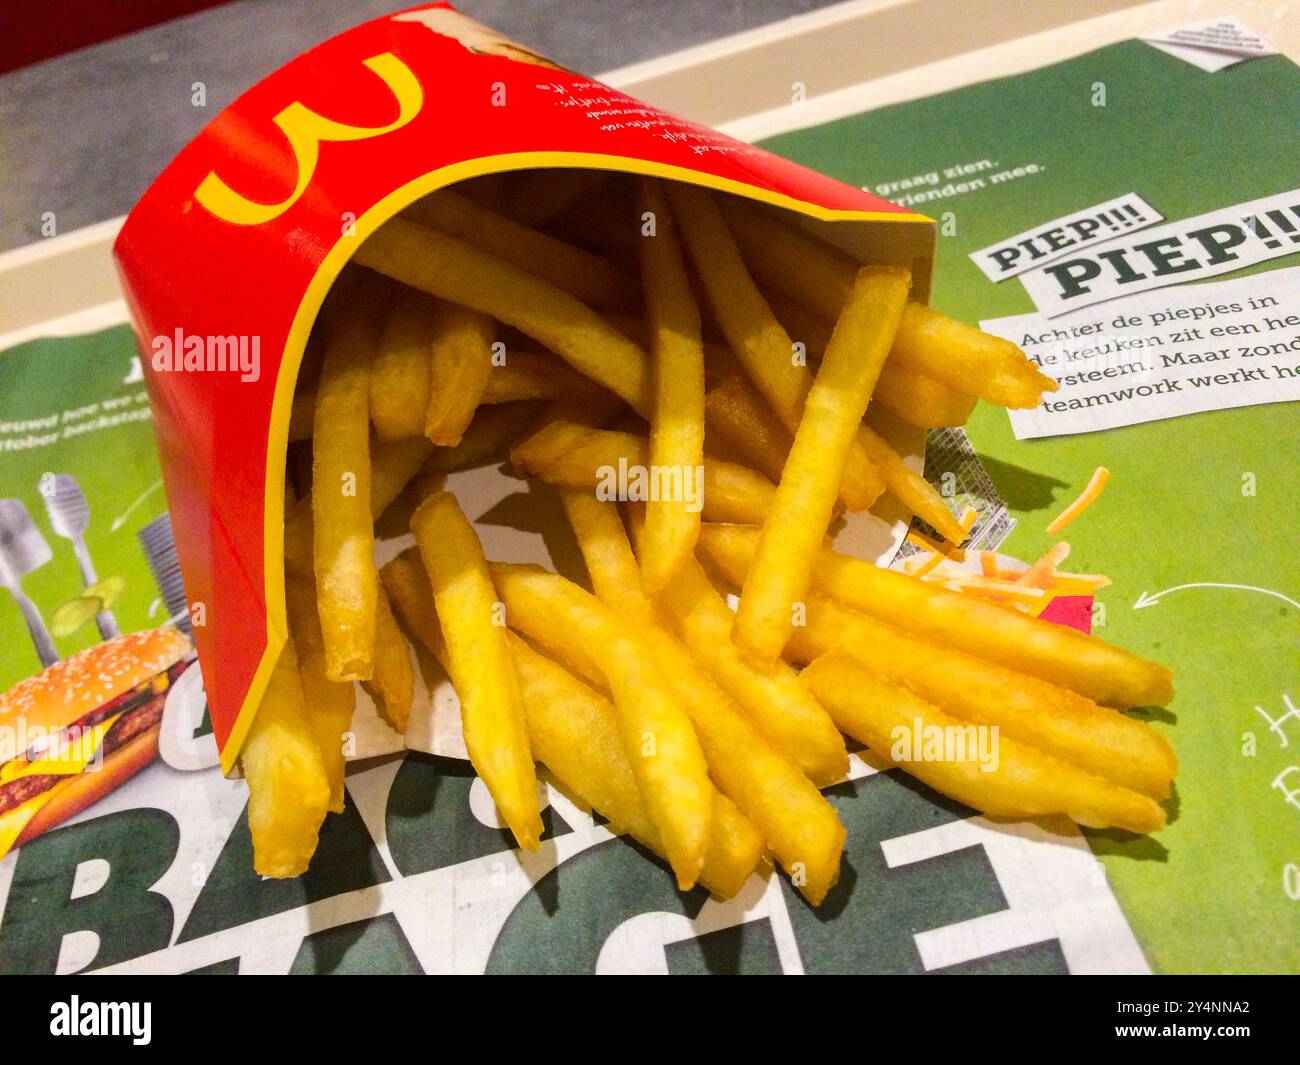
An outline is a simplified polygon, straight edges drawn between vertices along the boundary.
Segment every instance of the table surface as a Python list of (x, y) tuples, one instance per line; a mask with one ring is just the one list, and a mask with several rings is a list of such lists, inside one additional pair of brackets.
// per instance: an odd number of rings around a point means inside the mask
[[(301, 52), (353, 25), (411, 5), (416, 0), (240, 0), (81, 50), (0, 76), (0, 251), (40, 239), (43, 215), (52, 211), (59, 234), (126, 213), (166, 163), (209, 121), (243, 91)], [(576, 69), (598, 72), (664, 54), (827, 6), (831, 0), (639, 0), (635, 3), (587, 0), (458, 0), (461, 11)], [(192, 84), (200, 80), (206, 88), (206, 107), (192, 105)]]

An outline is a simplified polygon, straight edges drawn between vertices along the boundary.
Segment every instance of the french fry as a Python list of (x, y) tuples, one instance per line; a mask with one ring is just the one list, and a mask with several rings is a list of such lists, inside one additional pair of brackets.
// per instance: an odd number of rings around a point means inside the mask
[[(846, 832), (835, 812), (803, 773), (770, 745), (668, 634), (659, 629), (660, 638), (654, 640), (654, 671), (647, 674), (652, 683), (662, 674), (689, 714), (707, 758), (710, 773), (717, 786), (751, 820), (802, 893), (817, 906), (838, 878), (840, 858)], [(511, 625), (576, 673), (603, 686), (601, 658), (613, 655), (607, 636), (596, 625), (575, 624), (593, 611), (609, 609), (565, 580), (536, 567), (494, 564), (491, 569), (506, 603)], [(564, 597), (584, 607), (583, 614), (558, 620), (547, 591), (569, 585)], [(642, 663), (650, 649), (643, 641), (651, 630), (646, 626), (623, 652)]]
[[(647, 497), (657, 492), (678, 490), (673, 486), (661, 487), (646, 475), (633, 486), (634, 467), (648, 472), (649, 441), (644, 437), (565, 422), (553, 422), (512, 448), (511, 460), (519, 474), (536, 476), (550, 484), (592, 490), (611, 499), (616, 498), (620, 470), (627, 481), (628, 494)], [(713, 521), (761, 522), (775, 495), (775, 487), (760, 474), (748, 468), (707, 458), (703, 461), (703, 475), (700, 496), (703, 518)]]
[(373, 678), (361, 683), (375, 703), (380, 716), (398, 733), (405, 733), (414, 695), (414, 676), (409, 647), (394, 617), (389, 599), (381, 583), (378, 590), (376, 636)]
[(577, 369), (614, 392), (640, 412), (652, 410), (652, 381), (648, 356), (590, 308), (565, 291), (455, 237), (395, 217), (367, 239), (356, 252), (354, 261), (427, 293), (467, 306), (515, 327), (565, 359)]
[(584, 397), (610, 393), (595, 382), (574, 370), (561, 359), (548, 353), (520, 350), (507, 352), (504, 364), (493, 367), (481, 399), (482, 404), (495, 404), (534, 399), (554, 399), (564, 397)]
[[(677, 182), (664, 186), (686, 246), (698, 272), (714, 316), (745, 371), (791, 434), (797, 430), (814, 377), (796, 348), (749, 275), (736, 244), (713, 197), (705, 190)], [(867, 509), (878, 495), (879, 478), (870, 470), (868, 460), (854, 442), (845, 464), (843, 492), (849, 510)]]
[(1177, 766), (1170, 744), (1148, 724), (1097, 704), (1076, 693), (979, 658), (935, 646), (827, 600), (809, 597), (807, 624), (793, 634), (787, 651), (795, 661), (807, 662), (832, 649), (843, 648), (883, 677), (903, 686), (952, 715), (977, 724), (996, 725), (1007, 735), (1124, 787), (1161, 799), (1167, 797)]
[(903, 421), (925, 429), (963, 426), (972, 413), (977, 400), (976, 395), (960, 392), (930, 377), (899, 365), (891, 357), (882, 369), (873, 401)]
[(352, 682), (335, 682), (326, 676), (324, 651), (315, 589), (309, 577), (286, 574), (286, 604), (290, 633), (296, 651), (299, 673), (310, 729), (319, 749), (330, 788), (329, 811), (343, 812), (345, 799), (346, 742), (355, 708), (355, 689)]
[(317, 846), (319, 830), (330, 802), (330, 787), (318, 747), (310, 729), (293, 643), (289, 639), (274, 667), (264, 694), (239, 755), (249, 790), (248, 816), (254, 854), (254, 868), (260, 875), (275, 878), (293, 878), (305, 872)]
[(387, 442), (423, 435), (429, 404), (432, 370), (432, 340), (436, 327), (439, 302), (422, 294), (412, 293), (410, 297), (395, 300), (387, 312), (372, 365), (369, 386), (369, 413), (378, 441)]
[(660, 832), (668, 858), (683, 890), (689, 888), (698, 878), (708, 840), (714, 793), (705, 759), (689, 717), (624, 622), (589, 593), (564, 578), (535, 567), (494, 564), (491, 569), (511, 627), (548, 647), (538, 629), (563, 628), (582, 640), (586, 670), (597, 672), (611, 693), (624, 746), (648, 814)]
[(469, 756), (521, 847), (536, 851), (542, 830), (537, 785), (518, 680), (504, 627), (498, 623), (499, 608), (477, 535), (452, 495), (442, 492), (425, 499), (410, 522), (429, 578), (449, 657), (449, 673), (461, 703), (462, 725)]
[(462, 239), (568, 292), (586, 304), (599, 308), (628, 307), (628, 295), (635, 290), (635, 281), (612, 262), (533, 228), (450, 190), (440, 190), (411, 205), (405, 212), (405, 217)]
[[(1169, 704), (1173, 696), (1171, 673), (1166, 668), (1076, 630), (1009, 611), (998, 606), (823, 547), (813, 567), (813, 588), (819, 593), (934, 644), (954, 648), (1076, 692), (1104, 705), (1122, 708)], [(732, 575), (743, 576), (758, 542), (758, 529), (706, 524), (701, 529), (700, 545), (709, 560)]]
[(340, 316), (335, 332), (329, 339), (318, 387), (314, 417), (311, 510), (313, 522), (313, 562), (326, 664), (326, 675), (333, 681), (368, 679), (372, 671), (377, 585), (371, 505), (371, 466), (369, 432), (369, 374), (377, 343), (377, 326), (368, 313)]
[(808, 590), (813, 560), (829, 525), (845, 463), (886, 356), (910, 287), (910, 273), (896, 268), (867, 268), (859, 271), (853, 292), (841, 315), (804, 406), (804, 412), (777, 489), (774, 505), (765, 521), (755, 557), (743, 587), (734, 628), (735, 641), (763, 664), (776, 662), (793, 626), (792, 611)]
[[(663, 840), (647, 813), (619, 733), (615, 710), (610, 701), (512, 633), (509, 637), (523, 696), (532, 752), (565, 789), (609, 820), (612, 832), (625, 832), (664, 858)], [(761, 861), (763, 839), (729, 799), (715, 791), (710, 834), (699, 882), (722, 900), (734, 896)], [(414, 547), (388, 562), (380, 571), (381, 582), (403, 622), (446, 667), (448, 660), (428, 581)]]
[(499, 455), (503, 455), (510, 444), (521, 436), (529, 424), (543, 408), (539, 403), (531, 401), (516, 402), (481, 406), (458, 444), (450, 448), (435, 448), (422, 465), (417, 476), (435, 475), (480, 465)]
[[(608, 540), (622, 539), (624, 547), (588, 552), (587, 543), (596, 537), (578, 535), (597, 594), (624, 616), (642, 618), (657, 625), (662, 617), (698, 663), (774, 747), (792, 761), (819, 787), (841, 780), (847, 774), (848, 762), (843, 740), (826, 711), (799, 684), (795, 673), (782, 661), (767, 669), (758, 669), (732, 640), (734, 616), (695, 558), (690, 558), (656, 600), (654, 614), (635, 601), (635, 590), (629, 592), (621, 552), (627, 550), (622, 526), (607, 533)], [(640, 511), (634, 507), (628, 512), (635, 541), (640, 545), (643, 534)], [(591, 506), (613, 512), (613, 506), (592, 501)]]
[[(1056, 391), (1057, 383), (1042, 373), (1013, 343), (983, 333), (917, 303), (908, 303), (889, 357), (902, 367), (927, 376), (961, 392), (973, 394), (1001, 406), (1020, 408), (1037, 406), (1044, 391)], [(856, 264), (845, 254), (772, 218), (769, 213), (729, 196), (722, 206), (747, 266), (761, 283), (777, 289), (825, 318), (835, 318), (851, 290)]]
[[(650, 439), (650, 467), (691, 472), (702, 467), (704, 430), (704, 362), (699, 311), (690, 287), (675, 228), (659, 183), (647, 177), (641, 181), (638, 214), (656, 218), (655, 234), (641, 240), (642, 283), (652, 338), (651, 351), (654, 364), (655, 396)], [(645, 546), (641, 556), (643, 583), (650, 594), (662, 589), (692, 553), (700, 522), (699, 510), (680, 497), (647, 502)]]
[[(378, 519), (422, 468), (436, 453), (434, 446), (422, 436), (376, 445), (371, 452), (370, 507), (372, 521)], [(314, 531), (312, 501), (309, 495), (298, 500), (286, 516), (284, 535), (284, 551), (286, 570), (312, 577)]]
[(952, 544), (959, 545), (967, 539), (967, 531), (954, 516), (940, 494), (924, 477), (908, 468), (902, 459), (881, 436), (868, 426), (862, 424), (857, 431), (857, 440), (875, 468), (879, 470), (889, 491), (914, 514), (920, 517)]
[[(907, 772), (946, 795), (989, 815), (1016, 819), (1063, 813), (1079, 824), (1096, 828), (1116, 827), (1139, 833), (1155, 832), (1165, 825), (1165, 813), (1151, 797), (1119, 786), (1012, 738), (995, 735), (983, 764), (976, 753), (976, 726), (952, 717), (903, 688), (883, 680), (847, 652), (835, 651), (818, 658), (801, 672), (799, 679), (834, 716), (840, 728), (885, 758), (895, 751), (906, 751), (911, 757), (897, 763)], [(916, 750), (926, 737), (950, 737), (956, 757), (945, 759), (926, 758)]]
[(437, 309), (434, 319), (429, 399), (423, 432), (436, 445), (450, 447), (459, 443), (486, 389), (492, 370), (492, 346), (495, 336), (495, 324), (491, 318), (479, 312), (450, 303), (443, 303)]
[(561, 501), (580, 548), (594, 595), (623, 619), (643, 625), (657, 625), (661, 621), (653, 604), (644, 591), (637, 563), (615, 503), (599, 501), (587, 488), (560, 488)]
[(771, 409), (754, 390), (747, 380), (741, 377), (729, 377), (708, 391), (705, 397), (706, 440), (711, 448), (718, 440), (736, 454), (743, 456), (758, 470), (774, 482), (779, 482), (792, 441), (790, 435)]
[[(533, 751), (561, 784), (610, 821), (612, 831), (628, 834), (662, 857), (666, 854), (661, 834), (648, 816), (619, 733), (615, 709), (610, 702), (559, 665), (534, 650), (520, 637), (510, 634), (520, 676)], [(698, 881), (717, 897), (732, 898), (761, 862), (763, 839), (730, 799), (714, 790), (710, 835)]]

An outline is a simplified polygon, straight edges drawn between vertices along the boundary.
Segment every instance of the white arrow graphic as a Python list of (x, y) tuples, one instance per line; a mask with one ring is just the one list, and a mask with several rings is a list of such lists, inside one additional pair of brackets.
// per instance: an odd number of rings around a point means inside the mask
[(1268, 589), (1239, 584), (1208, 582), (1197, 582), (1177, 586), (1149, 595), (1145, 592), (1141, 593), (1138, 599), (1133, 605), (1133, 609), (1140, 609), (1152, 606), (1158, 603), (1161, 598), (1177, 591), (1195, 588), (1224, 588), (1250, 591), (1278, 598), (1294, 607), (1300, 610), (1300, 603), (1278, 592)]

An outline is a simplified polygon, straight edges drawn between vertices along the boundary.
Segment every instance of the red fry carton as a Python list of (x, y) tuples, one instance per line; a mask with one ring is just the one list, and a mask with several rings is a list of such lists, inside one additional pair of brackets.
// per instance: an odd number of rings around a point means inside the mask
[(540, 57), (440, 3), (412, 9), (356, 27), (293, 60), (240, 97), (177, 156), (129, 214), (114, 250), (139, 342), (157, 425), (166, 488), (215, 734), (227, 773), (231, 770), (286, 634), (283, 576), (284, 468), (291, 400), (309, 332), (330, 286), (363, 241), (390, 217), (433, 190), (484, 174), (544, 167), (616, 170), (689, 182), (795, 211), (803, 224), (866, 263), (898, 264), (913, 270), (913, 299), (927, 299), (935, 229), (929, 219), (703, 127), (676, 118)]

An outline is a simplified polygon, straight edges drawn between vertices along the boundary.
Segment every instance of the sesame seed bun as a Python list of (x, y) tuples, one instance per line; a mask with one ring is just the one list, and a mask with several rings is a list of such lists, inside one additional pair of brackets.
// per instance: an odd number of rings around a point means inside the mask
[(15, 727), (21, 719), (27, 728), (62, 729), (72, 725), (110, 700), (131, 690), (171, 667), (190, 650), (190, 641), (183, 633), (171, 626), (116, 637), (82, 651), (53, 665), (40, 674), (22, 681), (0, 697), (0, 724)]

